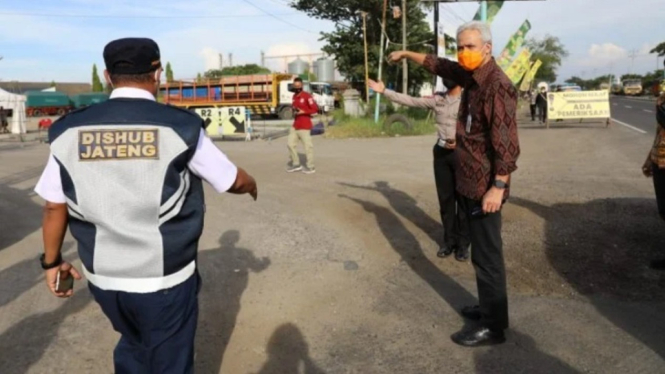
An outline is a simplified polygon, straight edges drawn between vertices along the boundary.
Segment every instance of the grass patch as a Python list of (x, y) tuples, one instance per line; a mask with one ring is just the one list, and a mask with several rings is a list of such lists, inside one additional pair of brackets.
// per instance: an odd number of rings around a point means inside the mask
[(388, 127), (384, 125), (387, 115), (382, 115), (379, 120), (379, 123), (375, 123), (373, 116), (354, 118), (344, 115), (342, 111), (336, 111), (333, 115), (336, 124), (327, 128), (325, 133), (325, 137), (334, 139), (357, 138), (392, 137), (399, 136), (413, 136), (433, 134), (437, 131), (432, 115), (429, 121), (426, 116), (410, 114), (407, 110), (397, 112), (407, 116), (413, 124), (413, 128), (408, 128), (400, 123), (394, 123)]

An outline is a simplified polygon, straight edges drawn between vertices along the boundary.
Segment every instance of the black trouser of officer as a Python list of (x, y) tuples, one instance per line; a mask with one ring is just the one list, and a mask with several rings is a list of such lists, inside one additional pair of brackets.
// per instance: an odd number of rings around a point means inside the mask
[(539, 120), (543, 123), (545, 123), (547, 119), (547, 106), (548, 106), (546, 102), (542, 102), (538, 104), (539, 116)]
[(501, 211), (494, 213), (482, 214), (482, 202), (462, 197), (462, 207), (467, 213), (469, 224), (471, 244), (472, 245), (471, 258), (476, 274), (478, 294), (482, 325), (493, 330), (504, 330), (509, 327), (508, 308), (505, 267), (502, 249), (501, 224)]
[(536, 115), (537, 113), (536, 108), (537, 110), (537, 105), (535, 104), (530, 104), (530, 112), (532, 120), (533, 121), (535, 121)]
[(198, 316), (198, 292), (202, 283), (197, 272), (184, 282), (172, 288), (146, 294), (103, 290), (88, 282), (91, 292), (105, 314), (121, 337), (114, 351), (115, 374), (162, 374), (166, 373), (179, 374), (193, 373), (194, 355), (194, 341)]
[(441, 220), (444, 228), (444, 245), (450, 247), (456, 247), (465, 248), (470, 244), (468, 223), (465, 215), (465, 211), (459, 207), (459, 201), (460, 196), (456, 191), (454, 150), (444, 148), (436, 144), (433, 149), (435, 182), (436, 186), (440, 209)]
[(657, 164), (654, 163), (652, 166), (653, 177), (653, 181), (655, 192), (658, 210), (660, 217), (665, 221), (665, 169), (660, 169)]

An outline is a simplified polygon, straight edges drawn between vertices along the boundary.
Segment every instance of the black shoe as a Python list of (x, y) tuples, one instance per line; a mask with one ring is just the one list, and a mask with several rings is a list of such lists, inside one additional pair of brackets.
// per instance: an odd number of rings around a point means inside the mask
[(468, 245), (464, 245), (462, 246), (457, 246), (455, 249), (455, 259), (458, 261), (462, 262), (466, 262), (469, 258), (469, 250), (470, 246)]
[(665, 270), (665, 259), (660, 259), (662, 260), (655, 260), (651, 262), (650, 267), (655, 270)]
[(439, 258), (443, 258), (447, 257), (452, 254), (455, 250), (455, 247), (448, 245), (443, 245), (439, 250), (437, 253), (437, 255)]
[(478, 327), (470, 330), (457, 332), (451, 336), (452, 341), (459, 345), (470, 347), (475, 347), (500, 344), (504, 343), (506, 340), (503, 330), (495, 331), (485, 327)]
[(468, 319), (473, 320), (479, 321), (481, 318), (481, 314), (479, 305), (475, 305), (473, 306), (469, 306), (462, 308), (461, 313), (462, 316)]

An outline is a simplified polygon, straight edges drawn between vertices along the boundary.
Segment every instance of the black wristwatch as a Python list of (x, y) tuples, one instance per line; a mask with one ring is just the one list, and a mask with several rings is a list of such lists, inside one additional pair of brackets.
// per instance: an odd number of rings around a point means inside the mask
[(51, 263), (45, 263), (45, 254), (40, 255), (40, 260), (41, 266), (43, 270), (48, 270), (57, 267), (61, 265), (63, 261), (62, 258), (61, 253), (59, 253), (55, 261)]
[(495, 187), (501, 189), (505, 189), (509, 187), (510, 186), (506, 183), (502, 181), (498, 180), (494, 180), (493, 185)]

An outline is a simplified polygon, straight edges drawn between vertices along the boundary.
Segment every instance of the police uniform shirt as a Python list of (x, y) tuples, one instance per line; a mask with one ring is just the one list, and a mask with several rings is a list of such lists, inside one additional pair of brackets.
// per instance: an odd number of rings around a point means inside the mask
[[(62, 160), (56, 160), (52, 149), (46, 167), (34, 191), (45, 200), (54, 203), (67, 203), (70, 217), (82, 221), (86, 220), (82, 215), (88, 213), (98, 221), (103, 221), (104, 225), (90, 225), (93, 259), (88, 261), (87, 266), (95, 266), (94, 272), (88, 270), (84, 261), (83, 271), (90, 282), (101, 289), (144, 293), (172, 287), (189, 278), (195, 272), (195, 260), (171, 274), (164, 274), (165, 258), (173, 248), (166, 249), (166, 238), (160, 234), (161, 227), (169, 220), (176, 219), (185, 199), (186, 191), (194, 182), (189, 180), (188, 171), (207, 182), (219, 193), (226, 192), (235, 183), (238, 169), (213, 143), (201, 127), (194, 153), (180, 176), (180, 199), (177, 191), (161, 206), (156, 207), (160, 213), (159, 219), (148, 218), (132, 220), (122, 208), (124, 201), (132, 201), (137, 198), (130, 189), (119, 188), (98, 192), (104, 196), (104, 203), (113, 205), (113, 209), (105, 209), (90, 200), (95, 198), (94, 191), (90, 192), (91, 187), (100, 188), (84, 178), (78, 178), (83, 186), (76, 186), (78, 195), (87, 193), (88, 212), (76, 212), (77, 205), (68, 198), (63, 187)], [(138, 127), (136, 131), (125, 130), (121, 141), (114, 147), (100, 147), (104, 140), (100, 137), (115, 132), (78, 127), (78, 150), (74, 151), (78, 159), (75, 163), (92, 163), (97, 158), (103, 158), (110, 154), (116, 159), (138, 152), (143, 159), (155, 155), (155, 162), (162, 165), (171, 162), (168, 158), (179, 157), (175, 154), (167, 156), (168, 149), (161, 149), (162, 155), (155, 154), (154, 146), (167, 139), (155, 139), (160, 135), (159, 130), (152, 130), (148, 127)], [(110, 99), (141, 99), (155, 101), (154, 96), (147, 91), (133, 88), (117, 88), (112, 93)], [(141, 183), (151, 183), (143, 189), (161, 195), (165, 177), (149, 172)], [(199, 241), (195, 231), (202, 229), (202, 210), (199, 208), (196, 226), (182, 229), (190, 231), (191, 240)], [(132, 259), (143, 264), (143, 268), (132, 268)], [(123, 137), (139, 139), (135, 145)], [(160, 136), (166, 136), (170, 133), (164, 128)], [(152, 264), (162, 262), (162, 267)], [(65, 175), (69, 184), (70, 175)], [(122, 160), (110, 162), (132, 162)], [(177, 136), (171, 135), (179, 142)]]

